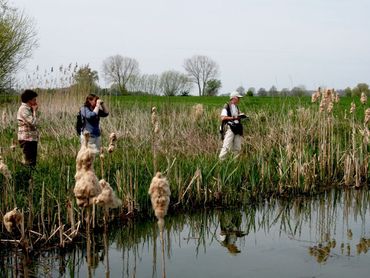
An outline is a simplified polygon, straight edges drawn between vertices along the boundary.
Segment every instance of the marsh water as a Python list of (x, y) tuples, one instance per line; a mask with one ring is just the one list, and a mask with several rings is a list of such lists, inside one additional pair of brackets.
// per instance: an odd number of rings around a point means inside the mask
[(27, 258), (17, 249), (0, 251), (0, 277), (184, 277), (369, 277), (370, 269), (370, 230), (369, 192), (365, 190), (332, 191), (314, 198), (299, 198), (292, 200), (270, 200), (257, 205), (247, 205), (242, 208), (205, 210), (166, 216), (163, 234), (159, 229), (157, 224), (154, 220), (129, 223), (125, 226), (112, 228), (98, 235), (90, 235), (68, 251), (49, 250), (41, 252), (35, 252)]

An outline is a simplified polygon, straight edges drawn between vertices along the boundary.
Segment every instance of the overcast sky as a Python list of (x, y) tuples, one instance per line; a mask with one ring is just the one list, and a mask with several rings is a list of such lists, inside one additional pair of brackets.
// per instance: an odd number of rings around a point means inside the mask
[(183, 60), (194, 55), (205, 55), (214, 60), (220, 67), (221, 93), (227, 93), (240, 86), (270, 89), (273, 84), (279, 89), (303, 85), (308, 89), (324, 86), (333, 87), (337, 89), (354, 86), (361, 82), (370, 83), (370, 0), (155, 0), (9, 0), (10, 3), (35, 20), (39, 42), (39, 46), (21, 74), (34, 71), (37, 64), (42, 69), (73, 63), (89, 64), (91, 68), (98, 71), (101, 85), (106, 86), (101, 70), (103, 59), (118, 54), (136, 59), (139, 63), (141, 74), (159, 74), (167, 70), (175, 70), (184, 72)]

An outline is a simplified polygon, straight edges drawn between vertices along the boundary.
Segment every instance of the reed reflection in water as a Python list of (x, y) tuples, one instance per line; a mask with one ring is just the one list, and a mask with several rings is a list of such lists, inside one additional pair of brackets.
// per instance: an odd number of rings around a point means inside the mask
[(326, 277), (367, 277), (370, 270), (368, 250), (370, 246), (370, 228), (366, 221), (369, 217), (369, 192), (365, 190), (348, 190), (344, 191), (333, 191), (313, 199), (298, 198), (292, 201), (286, 200), (270, 200), (258, 205), (252, 205), (230, 210), (205, 210), (195, 213), (183, 213), (176, 216), (167, 215), (162, 241), (157, 223), (154, 219), (145, 222), (131, 223), (127, 226), (111, 229), (102, 235), (91, 235), (90, 242), (82, 241), (73, 250), (63, 253), (52, 251), (40, 254), (35, 253), (25, 266), (21, 253), (17, 250), (1, 255), (0, 270), (8, 277), (15, 277), (19, 276), (30, 277), (45, 273), (52, 277), (164, 277), (248, 277), (311, 277), (315, 276)]

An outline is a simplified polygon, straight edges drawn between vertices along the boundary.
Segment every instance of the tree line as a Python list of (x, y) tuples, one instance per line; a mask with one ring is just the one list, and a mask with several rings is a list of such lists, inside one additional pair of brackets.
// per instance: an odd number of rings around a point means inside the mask
[[(183, 65), (185, 72), (169, 70), (159, 74), (141, 74), (138, 61), (134, 58), (123, 56), (118, 54), (107, 58), (102, 62), (102, 71), (104, 79), (109, 85), (110, 94), (130, 94), (135, 93), (172, 96), (180, 95), (186, 96), (195, 88), (199, 96), (217, 96), (222, 85), (221, 80), (217, 79), (219, 75), (219, 67), (217, 63), (207, 56), (195, 55), (184, 60)], [(8, 90), (14, 86), (14, 77), (24, 61), (31, 56), (32, 52), (38, 45), (34, 22), (16, 8), (9, 6), (6, 0), (0, 0), (0, 92)], [(236, 90), (248, 96), (298, 96), (311, 95), (312, 91), (307, 90), (304, 86), (297, 86), (291, 89), (285, 88), (279, 90), (274, 86), (267, 90), (263, 88), (256, 89), (252, 87), (245, 89), (241, 86)], [(75, 69), (72, 75), (72, 82), (68, 85), (76, 85), (90, 88), (100, 89), (98, 85), (99, 77), (97, 71), (86, 65)], [(369, 96), (369, 86), (365, 83), (359, 83), (356, 87), (337, 90), (341, 95), (352, 96), (359, 96), (363, 92)]]

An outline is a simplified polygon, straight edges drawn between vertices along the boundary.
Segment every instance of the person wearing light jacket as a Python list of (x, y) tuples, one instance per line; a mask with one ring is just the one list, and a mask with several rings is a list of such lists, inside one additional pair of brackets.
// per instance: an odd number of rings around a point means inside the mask
[(231, 151), (237, 156), (241, 150), (242, 137), (243, 133), (243, 128), (240, 122), (240, 112), (238, 106), (237, 106), (240, 100), (243, 96), (239, 92), (235, 91), (230, 94), (230, 101), (225, 104), (221, 112), (221, 116), (222, 126), (221, 125), (223, 136), (223, 144), (219, 156), (219, 160), (224, 160), (229, 152)]
[(36, 99), (38, 95), (35, 91), (27, 89), (21, 95), (21, 99), (22, 103), (18, 110), (17, 114), (18, 128), (18, 141), (23, 151), (23, 155), (24, 155), (22, 163), (28, 166), (35, 167), (37, 158), (37, 149), (39, 137), (39, 133), (37, 127), (37, 112), (38, 108), (37, 99)]

